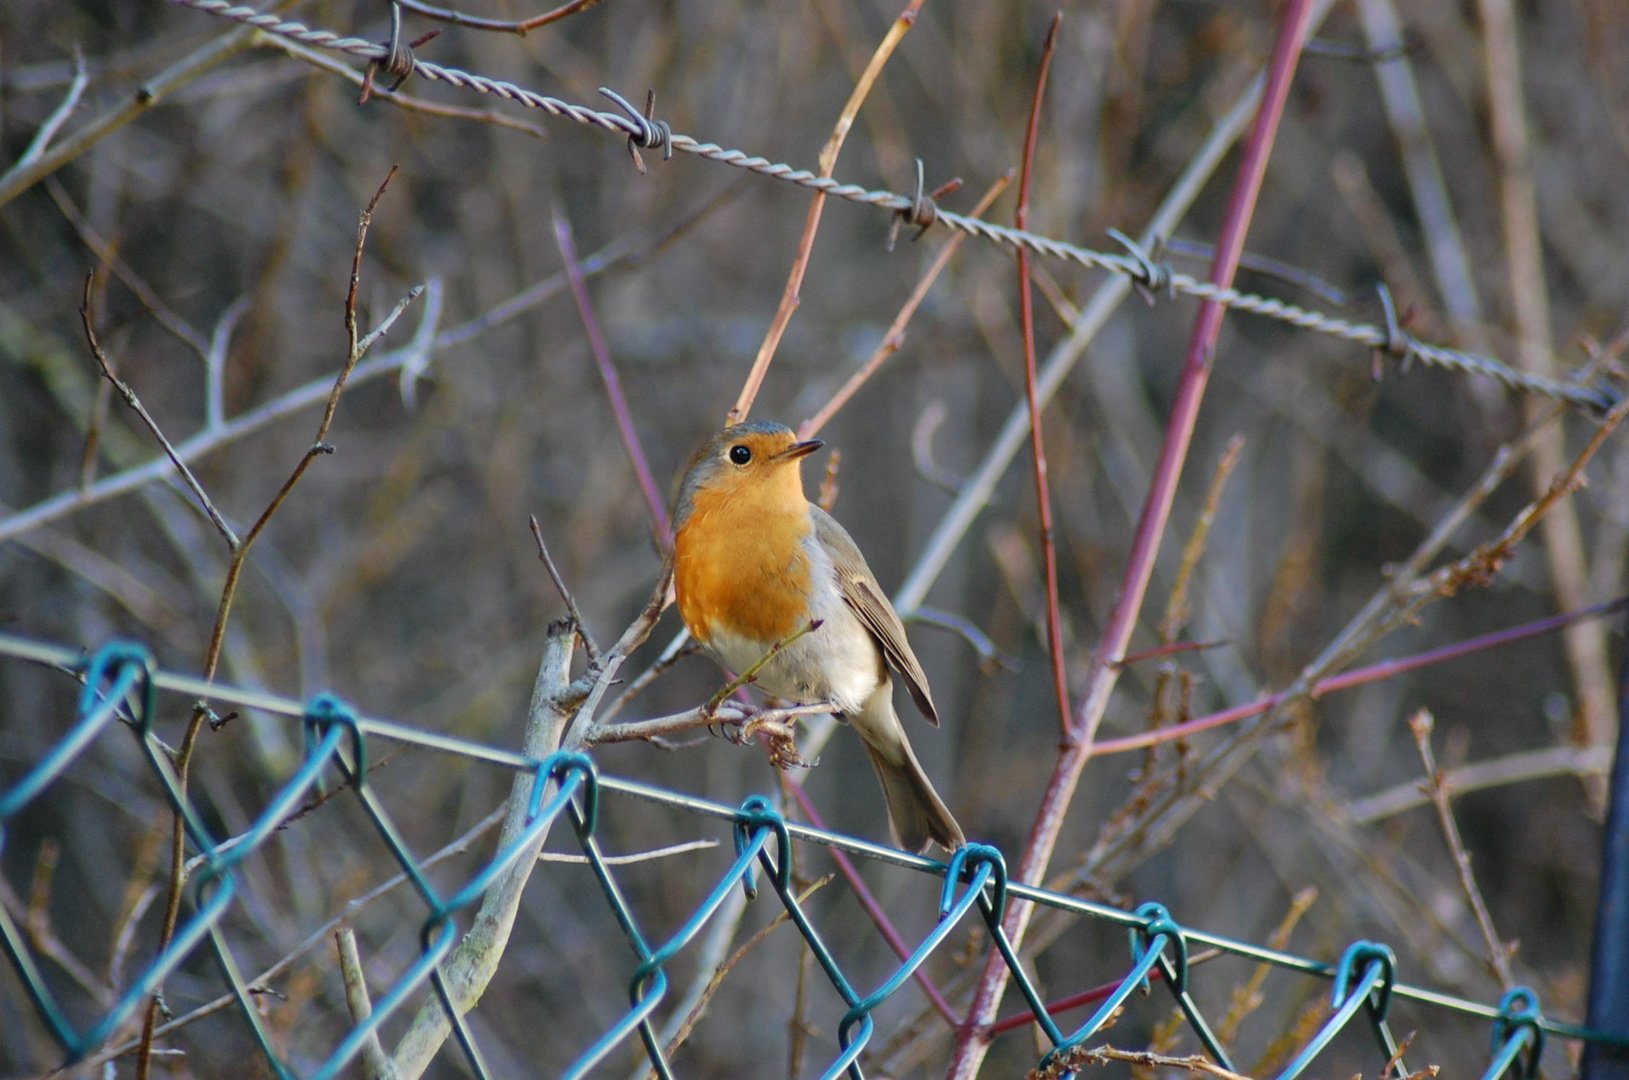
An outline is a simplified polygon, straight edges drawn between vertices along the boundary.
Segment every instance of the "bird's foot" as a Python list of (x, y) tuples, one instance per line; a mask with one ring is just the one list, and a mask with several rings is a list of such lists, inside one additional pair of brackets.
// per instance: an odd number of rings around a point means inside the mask
[(778, 769), (811, 768), (817, 763), (806, 760), (799, 752), (796, 743), (796, 718), (783, 719), (771, 713), (757, 716), (743, 724), (740, 730), (740, 740), (744, 742), (760, 736), (768, 750), (770, 763)]

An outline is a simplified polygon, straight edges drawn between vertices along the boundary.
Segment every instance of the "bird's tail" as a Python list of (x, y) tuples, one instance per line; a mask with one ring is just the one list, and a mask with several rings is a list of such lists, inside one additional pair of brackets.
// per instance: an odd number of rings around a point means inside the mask
[(966, 843), (963, 832), (925, 774), (901, 728), (898, 740), (881, 741), (863, 737), (864, 746), (884, 791), (894, 841), (901, 849), (916, 852), (924, 851), (931, 841), (952, 852)]

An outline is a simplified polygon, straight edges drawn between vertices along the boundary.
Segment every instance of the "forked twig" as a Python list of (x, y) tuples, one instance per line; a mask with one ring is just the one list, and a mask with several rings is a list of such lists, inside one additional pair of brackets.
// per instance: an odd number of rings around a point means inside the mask
[(210, 521), (226, 540), (229, 548), (235, 551), (240, 545), (239, 538), (217, 509), (200, 482), (129, 385), (116, 375), (96, 335), (92, 310), (92, 289), (94, 273), (86, 276), (79, 312), (87, 343), (104, 376), (132, 411), (136, 413), (158, 442), (200, 504)]
[[(345, 306), (345, 323), (349, 348), (345, 363), (333, 383), (314, 442), (240, 543), (235, 544), (225, 577), (203, 669), (204, 682), (212, 682), (216, 676), (239, 580), (253, 544), (317, 455), (333, 450), (324, 442), (347, 380), (366, 350), (419, 292), (416, 288), (366, 340), (359, 340), (355, 310), (363, 248), (373, 213), (397, 169), (393, 166), (360, 215)], [(167, 948), (176, 931), (185, 879), (184, 866), (186, 836), (182, 814), (176, 813), (172, 822), (170, 879), (158, 950)], [(176, 753), (174, 762), (180, 793), (185, 793), (199, 733), (211, 713), (206, 701), (198, 700)], [(152, 1042), (157, 1025), (159, 996), (156, 992), (146, 1011), (136, 1058), (136, 1080), (147, 1080), (151, 1068)]]
[(583, 644), (590, 665), (598, 663), (600, 655), (598, 648), (594, 642), (573, 595), (566, 585), (548, 550), (536, 515), (529, 515), (529, 525), (538, 549), (539, 559), (544, 565), (557, 591), (564, 602), (578, 638)]
[(1504, 991), (1511, 990), (1516, 982), (1510, 963), (1512, 947), (1500, 939), (1471, 867), (1470, 858), (1454, 818), (1446, 775), (1438, 765), (1431, 745), (1434, 717), (1428, 709), (1420, 709), (1410, 717), (1408, 723), (1426, 771), (1426, 779), (1420, 786), (1434, 806), (1462, 886), (1487, 949), (1487, 958)]

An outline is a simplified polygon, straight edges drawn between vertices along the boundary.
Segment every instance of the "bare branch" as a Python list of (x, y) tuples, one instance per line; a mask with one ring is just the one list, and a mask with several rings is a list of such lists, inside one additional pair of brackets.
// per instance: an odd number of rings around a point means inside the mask
[(530, 31), (579, 13), (597, 5), (602, 0), (573, 0), (541, 14), (520, 20), (497, 20), (474, 16), (452, 9), (433, 6), (420, 0), (396, 0), (400, 7), (425, 17), (469, 29), (509, 33), (523, 36)]
[(235, 551), (241, 546), (238, 537), (216, 508), (201, 483), (143, 405), (131, 387), (116, 375), (96, 336), (91, 305), (93, 275), (87, 275), (80, 310), (81, 323), (90, 349), (103, 375), (129, 407), (135, 412), (162, 447), (170, 462), (174, 465), (212, 523), (225, 539), (230, 550)]

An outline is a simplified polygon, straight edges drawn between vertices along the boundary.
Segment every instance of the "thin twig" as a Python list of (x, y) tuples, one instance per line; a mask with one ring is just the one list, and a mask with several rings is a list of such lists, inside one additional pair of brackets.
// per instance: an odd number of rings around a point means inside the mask
[(40, 157), (61, 128), (77, 107), (89, 82), (83, 55), (76, 44), (74, 48), (74, 74), (64, 98), (42, 124), (28, 146), (14, 164), (13, 169), (25, 167)]
[(571, 16), (597, 5), (602, 0), (572, 0), (544, 13), (521, 20), (498, 20), (469, 15), (453, 9), (436, 7), (420, 0), (396, 0), (400, 7), (425, 17), (469, 29), (509, 33), (523, 36), (530, 31)]
[(229, 548), (235, 551), (240, 543), (236, 534), (221, 515), (198, 479), (149, 413), (131, 387), (115, 374), (95, 332), (91, 302), (93, 275), (86, 275), (80, 310), (81, 323), (90, 349), (103, 375), (131, 410), (135, 412), (162, 447), (166, 455), (200, 503), (210, 521), (225, 539)]
[(529, 515), (530, 529), (537, 545), (540, 560), (544, 565), (555, 587), (565, 604), (576, 633), (584, 648), (590, 664), (597, 664), (600, 655), (573, 596), (565, 584), (550, 554), (542, 534), (540, 525), (535, 515)]
[(716, 725), (743, 726), (752, 722), (760, 725), (779, 724), (806, 716), (830, 713), (830, 703), (803, 704), (771, 709), (757, 709), (734, 702), (725, 702), (720, 704), (711, 703), (673, 714), (615, 724), (595, 724), (589, 727), (580, 738), (584, 746), (634, 741), (644, 741), (666, 738)]
[[(1585, 747), (1562, 744), (1534, 750), (1514, 753), (1484, 761), (1458, 766), (1446, 771), (1442, 779), (1450, 797), (1512, 784), (1560, 776), (1604, 776), (1611, 768), (1614, 752), (1611, 746)], [(1417, 782), (1409, 782), (1353, 800), (1345, 806), (1345, 815), (1356, 824), (1371, 824), (1428, 804), (1430, 800)]]
[(1002, 670), (1019, 671), (1019, 664), (1015, 658), (999, 649), (984, 631), (968, 618), (933, 608), (918, 606), (909, 615), (907, 621), (914, 623), (921, 623), (953, 633), (962, 638), (978, 655), (981, 667), (987, 671)]
[(92, 252), (131, 292), (153, 316), (156, 322), (185, 344), (200, 358), (206, 358), (210, 343), (195, 329), (170, 308), (150, 285), (137, 274), (118, 254), (115, 248), (93, 228), (55, 175), (46, 177), (44, 182), (47, 192), (81, 240)]
[[(1424, 246), (1436, 286), (1455, 331), (1468, 336), (1474, 347), (1479, 348), (1483, 315), (1471, 264), (1447, 190), (1430, 123), (1426, 117), (1410, 57), (1405, 50), (1395, 61), (1373, 66), (1373, 72), (1403, 166), (1415, 214), (1425, 238)], [(1379, 48), (1401, 41), (1403, 32), (1394, 0), (1359, 0), (1356, 6), (1370, 47)]]
[[(1232, 1043), (1242, 1022), (1265, 1001), (1260, 990), (1272, 968), (1267, 963), (1258, 963), (1241, 985), (1235, 986), (1230, 996), (1228, 1008), (1216, 1027), (1216, 1034), (1223, 1043)], [(1268, 947), (1278, 950), (1286, 949), (1295, 926), (1318, 899), (1318, 889), (1309, 885), (1298, 891), (1292, 899), (1285, 915), (1268, 939)]]
[(217, 429), (225, 425), (225, 408), (224, 373), (232, 333), (243, 315), (249, 311), (251, 305), (248, 297), (241, 297), (225, 309), (217, 321), (209, 341), (205, 356), (206, 379), (205, 400), (205, 430)]
[(1332, 693), (1397, 677), (1401, 674), (1457, 659), (1488, 649), (1511, 644), (1558, 630), (1579, 620), (1603, 617), (1629, 608), (1629, 596), (1479, 636), (1411, 656), (1386, 660), (1315, 680), (1308, 691), (1288, 690), (1262, 696), (1252, 701), (1173, 726), (1100, 741), (1093, 752), (1098, 755), (1126, 752), (1174, 740), (1264, 714), (1299, 696), (1322, 697)]
[(1160, 625), (1159, 639), (1165, 644), (1173, 644), (1190, 616), (1189, 592), (1193, 575), (1204, 553), (1209, 533), (1215, 517), (1223, 489), (1236, 467), (1244, 445), (1244, 435), (1237, 433), (1231, 437), (1217, 463), (1197, 521), (1183, 549), (1178, 571)]
[(1123, 1050), (1105, 1045), (1094, 1047), (1080, 1046), (1058, 1058), (1045, 1069), (1034, 1070), (1026, 1075), (1026, 1080), (1054, 1080), (1072, 1074), (1085, 1064), (1105, 1065), (1118, 1062), (1153, 1068), (1174, 1069), (1193, 1074), (1215, 1077), (1219, 1080), (1250, 1080), (1244, 1075), (1224, 1068), (1202, 1055), (1174, 1056), (1144, 1051)]
[[(692, 852), (717, 848), (720, 844), (715, 840), (694, 840), (645, 851), (619, 855), (600, 855), (600, 862), (609, 866), (631, 865), (658, 860)], [(591, 862), (586, 856), (568, 853), (540, 851), (537, 856), (538, 862), (587, 865)]]
[[(681, 1024), (667, 1042), (664, 1050), (669, 1060), (689, 1036), (715, 994), (731, 970), (756, 948), (777, 928), (791, 922), (790, 911), (784, 910), (737, 949), (714, 969), (695, 1003), (686, 1013)], [(800, 904), (807, 902), (808, 898), (831, 882), (835, 875), (827, 874), (806, 887), (795, 897)], [(654, 1066), (646, 1075), (648, 1079), (657, 1075)]]
[(671, 530), (664, 499), (652, 474), (606, 341), (595, 313), (576, 254), (569, 221), (560, 209), (556, 207), (553, 217), (554, 236), (562, 257), (568, 280), (598, 369), (604, 383), (618, 430), (633, 468), (660, 546), (665, 549), (671, 546)]
[[(727, 416), (727, 424), (738, 423), (746, 419), (785, 331), (800, 301), (800, 288), (808, 266), (826, 199), (825, 191), (817, 190), (811, 200), (788, 279), (768, 330), (736, 402)], [(832, 178), (838, 156), (859, 109), (891, 56), (914, 22), (923, 0), (910, 0), (892, 24), (857, 82), (819, 156), (819, 176), (824, 179)]]
[[(373, 345), (389, 331), (407, 308), (425, 292), (424, 285), (415, 285), (394, 305), (389, 313), (367, 334), (358, 341), (358, 359), (369, 351)], [(331, 404), (337, 406), (338, 397), (355, 366), (355, 362), (348, 364), (330, 397)], [(333, 413), (329, 412), (324, 419), (325, 424), (331, 423)]]
[(46, 901), (50, 877), (61, 849), (54, 846), (41, 848), (36, 860), (35, 875), (28, 902), (17, 896), (8, 881), (0, 879), (0, 905), (9, 910), (27, 933), (31, 945), (41, 955), (60, 967), (73, 983), (101, 1008), (110, 1007), (116, 998), (110, 985), (106, 984), (82, 961), (52, 927)]
[(80, 127), (71, 134), (28, 161), (18, 161), (0, 175), (0, 208), (31, 186), (70, 162), (168, 97), (175, 91), (251, 45), (256, 32), (247, 26), (238, 26), (224, 33), (144, 82), (121, 102)]
[(658, 656), (645, 670), (628, 682), (620, 694), (606, 706), (598, 719), (601, 724), (609, 724), (616, 715), (640, 693), (683, 658), (699, 650), (699, 645), (690, 638), (687, 630), (681, 629)]
[(577, 745), (592, 728), (599, 704), (627, 657), (645, 641), (672, 598), (673, 567), (670, 559), (665, 561), (658, 579), (644, 607), (610, 650), (602, 656), (600, 664), (590, 667), (583, 677), (593, 683), (576, 715), (568, 749)]
[(1421, 786), (1433, 802), (1461, 883), (1488, 951), (1487, 959), (1503, 990), (1510, 991), (1516, 982), (1510, 963), (1512, 948), (1499, 938), (1471, 867), (1470, 859), (1454, 818), (1446, 776), (1437, 764), (1430, 742), (1435, 720), (1429, 710), (1421, 709), (1409, 718), (1409, 725), (1426, 771), (1426, 780)]
[[(813, 619), (783, 639), (773, 642), (767, 650), (745, 670), (719, 688), (704, 706), (704, 712), (712, 713), (728, 698), (743, 688), (756, 682), (756, 675), (783, 650), (801, 638), (817, 630), (824, 621), (820, 619)], [(829, 703), (824, 709), (819, 711), (830, 711)]]
[(124, 966), (131, 953), (139, 925), (159, 892), (159, 886), (153, 879), (162, 844), (162, 836), (156, 831), (148, 830), (137, 843), (131, 874), (126, 884), (118, 916), (111, 922), (114, 928), (113, 939), (106, 968), (106, 986), (124, 986)]
[[(1038, 537), (1043, 565), (1048, 649), (1061, 738), (1067, 742), (1074, 732), (1062, 633), (1057, 559), (1045, 444), (1038, 388), (1033, 299), (1030, 270), (1030, 254), (1020, 248), (1016, 256), (1027, 406), (1029, 410), (1031, 461), (1036, 496)], [(1044, 92), (1062, 18), (1061, 10), (1054, 16), (1044, 42), (1033, 93), (1023, 149), (1015, 226), (1023, 231), (1028, 229), (1030, 193)]]
[[(958, 250), (966, 234), (957, 233), (947, 240), (923, 274), (871, 355), (845, 382), (817, 412), (798, 427), (799, 439), (813, 438), (830, 420), (876, 372), (886, 360), (903, 346), (908, 325), (935, 282)], [(970, 212), (970, 217), (981, 218), (1011, 182), (1013, 175), (1010, 170), (998, 177)]]
[(924, 480), (954, 497), (961, 489), (965, 480), (935, 460), (933, 445), (935, 434), (948, 417), (948, 410), (942, 400), (935, 399), (928, 402), (922, 409), (912, 430), (911, 441), (912, 458), (918, 475)]
[[(1511, 307), (1515, 318), (1517, 364), (1525, 372), (1546, 377), (1555, 365), (1550, 349), (1550, 312), (1528, 125), (1522, 100), (1523, 71), (1518, 46), (1515, 6), (1512, 0), (1479, 0), (1478, 7), (1485, 50), (1489, 119), (1499, 171), (1500, 206)], [(1602, 627), (1580, 624), (1562, 635), (1577, 701), (1574, 738), (1585, 745), (1611, 743), (1616, 709), (1614, 685)], [(1589, 599), (1589, 563), (1576, 508), (1569, 503), (1544, 516), (1542, 548), (1560, 607), (1576, 608)], [(1531, 460), (1531, 482), (1541, 491), (1566, 461), (1565, 435), (1560, 424), (1545, 428)], [(1586, 785), (1593, 804), (1604, 811), (1606, 788), (1600, 783)], [(1524, 414), (1531, 423), (1543, 408), (1541, 401), (1523, 399)]]

